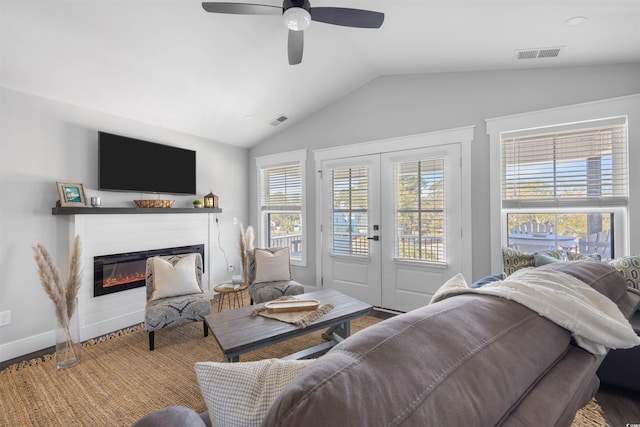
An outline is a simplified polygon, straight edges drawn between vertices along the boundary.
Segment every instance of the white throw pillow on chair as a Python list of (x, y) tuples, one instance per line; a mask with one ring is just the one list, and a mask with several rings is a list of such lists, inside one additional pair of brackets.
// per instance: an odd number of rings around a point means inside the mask
[(291, 280), (290, 262), (289, 247), (275, 248), (266, 249), (254, 248), (255, 270), (255, 274), (254, 283), (262, 283), (266, 282)]
[(151, 301), (162, 298), (172, 297), (203, 292), (198, 283), (196, 272), (196, 254), (191, 254), (182, 258), (174, 265), (168, 261), (159, 257), (152, 257), (153, 277), (153, 292), (150, 299)]

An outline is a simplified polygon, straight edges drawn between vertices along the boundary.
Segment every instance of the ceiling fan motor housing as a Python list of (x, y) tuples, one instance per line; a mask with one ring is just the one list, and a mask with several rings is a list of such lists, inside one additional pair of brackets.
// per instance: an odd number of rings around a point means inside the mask
[(310, 12), (310, 4), (308, 0), (284, 0), (283, 3), (283, 11), (285, 11), (290, 8), (295, 7), (296, 7), (304, 9), (308, 12)]

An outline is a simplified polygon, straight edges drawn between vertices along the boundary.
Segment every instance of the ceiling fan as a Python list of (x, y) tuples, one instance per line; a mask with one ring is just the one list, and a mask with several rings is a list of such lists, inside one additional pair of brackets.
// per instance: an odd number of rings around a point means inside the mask
[(261, 4), (214, 2), (203, 2), (202, 6), (206, 12), (233, 14), (256, 15), (283, 15), (285, 25), (289, 28), (288, 41), (288, 57), (290, 65), (296, 65), (302, 62), (304, 38), (304, 31), (310, 24), (311, 20), (336, 25), (361, 28), (380, 28), (384, 20), (384, 13), (359, 9), (332, 7), (311, 7), (308, 0), (284, 0), (282, 7)]

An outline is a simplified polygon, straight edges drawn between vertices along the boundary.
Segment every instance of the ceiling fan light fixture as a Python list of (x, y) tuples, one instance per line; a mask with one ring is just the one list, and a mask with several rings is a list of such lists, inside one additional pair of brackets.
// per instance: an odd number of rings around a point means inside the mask
[(285, 24), (290, 30), (297, 31), (302, 31), (308, 28), (310, 24), (311, 20), (310, 13), (306, 10), (302, 8), (298, 7), (291, 7), (285, 11), (283, 15)]

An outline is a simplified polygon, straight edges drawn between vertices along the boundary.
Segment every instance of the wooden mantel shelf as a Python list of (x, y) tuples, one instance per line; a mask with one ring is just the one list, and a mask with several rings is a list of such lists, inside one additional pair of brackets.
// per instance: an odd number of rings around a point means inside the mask
[(216, 213), (221, 213), (223, 209), (217, 208), (158, 208), (116, 207), (54, 207), (52, 210), (52, 215), (75, 215), (118, 214), (193, 214)]

